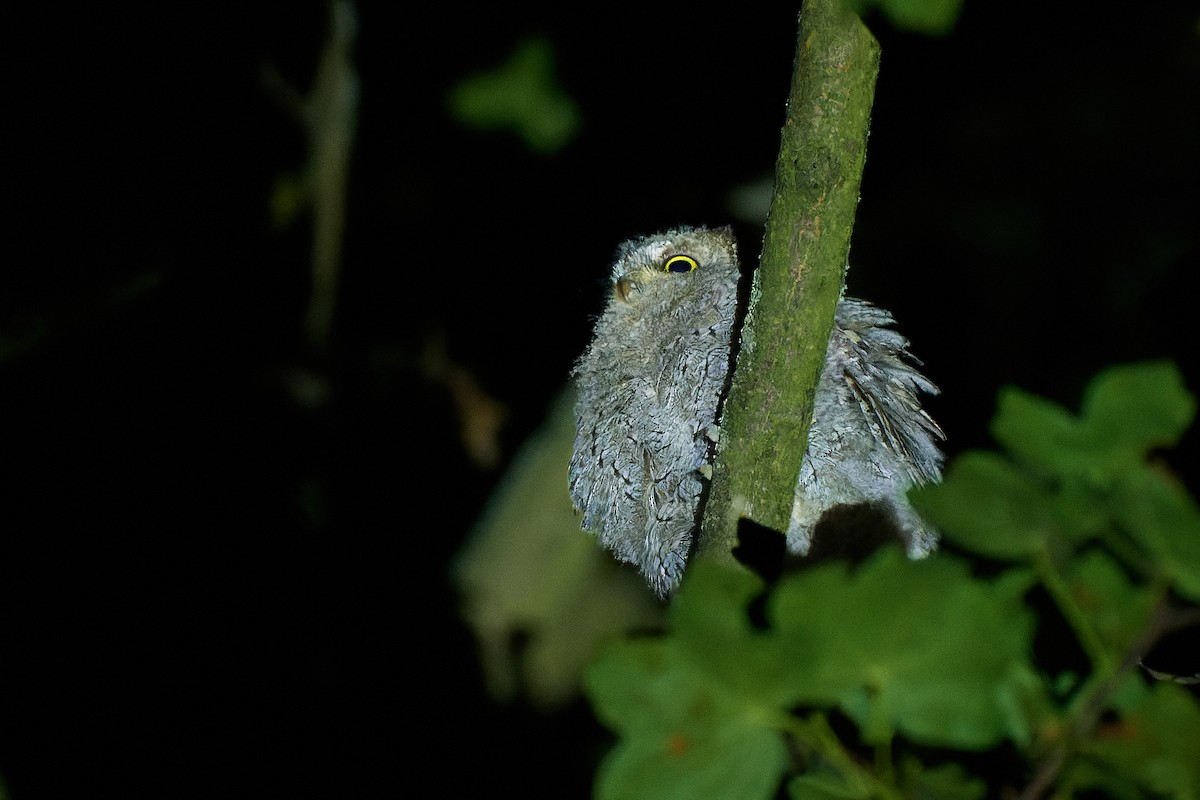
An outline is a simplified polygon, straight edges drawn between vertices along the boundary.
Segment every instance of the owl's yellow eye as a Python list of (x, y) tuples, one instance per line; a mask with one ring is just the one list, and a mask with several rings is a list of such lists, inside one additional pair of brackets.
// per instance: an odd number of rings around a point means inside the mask
[(685, 255), (674, 255), (666, 261), (663, 268), (665, 272), (680, 273), (694, 271), (698, 266), (697, 261), (689, 256)]

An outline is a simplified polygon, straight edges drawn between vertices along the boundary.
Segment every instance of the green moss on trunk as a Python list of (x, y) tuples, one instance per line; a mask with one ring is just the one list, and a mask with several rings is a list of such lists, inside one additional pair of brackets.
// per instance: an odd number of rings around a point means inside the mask
[(845, 10), (841, 0), (805, 0), (800, 16), (797, 54), (777, 165), (772, 203), (737, 362), (724, 412), (713, 485), (704, 516), (701, 552), (727, 555), (735, 544), (737, 519), (744, 516), (782, 532), (788, 527), (795, 484), (804, 453), (815, 392), (844, 277), (862, 173), (880, 51), (876, 41), (857, 16)]

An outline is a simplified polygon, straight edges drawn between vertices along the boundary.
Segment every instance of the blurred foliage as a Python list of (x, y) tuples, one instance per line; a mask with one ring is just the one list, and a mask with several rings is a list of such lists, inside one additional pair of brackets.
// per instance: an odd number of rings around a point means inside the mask
[(562, 149), (574, 138), (580, 126), (580, 110), (557, 82), (552, 44), (544, 38), (534, 36), (521, 41), (507, 62), (493, 70), (468, 76), (451, 89), (449, 105), (452, 116), (464, 126), (486, 130), (500, 130), (510, 132), (521, 138), (531, 150), (545, 154), (552, 154)]
[(961, 10), (962, 0), (847, 0), (847, 6), (861, 16), (873, 8), (878, 8), (895, 27), (933, 36), (942, 36), (951, 32)]
[[(909, 561), (892, 548), (881, 551), (856, 568), (829, 562), (786, 575), (772, 586), (745, 569), (701, 560), (692, 566), (670, 611), (668, 633), (613, 643), (587, 673), (586, 687), (597, 716), (620, 737), (595, 777), (599, 798), (771, 798), (783, 783), (790, 798), (980, 798), (988, 792), (1068, 795), (1075, 790), (1100, 790), (1117, 797), (1200, 797), (1200, 703), (1180, 685), (1154, 680), (1136, 664), (1163, 634), (1200, 621), (1194, 602), (1200, 599), (1200, 511), (1150, 454), (1177, 441), (1194, 416), (1195, 402), (1172, 364), (1157, 362), (1111, 368), (1091, 381), (1079, 415), (1014, 388), (1003, 391), (992, 430), (1007, 454), (969, 452), (953, 462), (942, 484), (913, 493), (915, 505), (944, 531), (947, 547), (925, 560)], [(1046, 667), (1035, 635), (1057, 609), (1083, 650), (1078, 671)], [(1032, 598), (1042, 590), (1053, 601), (1040, 608)]]
[(1200, 601), (1200, 513), (1191, 497), (1149, 456), (1157, 449), (1174, 445), (1192, 422), (1197, 405), (1172, 363), (1154, 362), (1108, 369), (1088, 384), (1079, 416), (1051, 402), (1014, 388), (1002, 389), (991, 431), (1009, 456), (976, 451), (964, 454), (952, 464), (941, 487), (913, 496), (918, 509), (940, 527), (949, 541), (987, 557), (1016, 560), (1064, 558), (1095, 540), (1125, 558), (1127, 568), (1138, 570), (1143, 578), (1168, 585), (1191, 601)]
[(463, 601), (462, 613), (475, 634), (491, 695), (501, 701), (523, 696), (542, 708), (557, 707), (577, 697), (582, 673), (605, 640), (632, 629), (661, 628), (664, 611), (635, 571), (618, 566), (581, 528), (567, 491), (567, 470), (574, 438), (574, 393), (565, 391), (553, 405), (545, 425), (525, 444), (514, 459), (452, 569)]

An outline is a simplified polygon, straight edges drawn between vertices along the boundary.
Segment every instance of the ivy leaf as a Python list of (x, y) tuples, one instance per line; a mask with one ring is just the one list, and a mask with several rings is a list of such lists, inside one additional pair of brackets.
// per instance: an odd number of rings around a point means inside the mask
[(914, 563), (890, 548), (869, 559), (853, 575), (837, 564), (818, 568), (781, 582), (770, 602), (768, 616), (780, 632), (781, 644), (793, 666), (793, 702), (837, 705), (861, 726), (864, 741), (881, 744), (899, 732), (923, 744), (976, 750), (992, 746), (1007, 738), (1027, 742), (1032, 726), (1033, 696), (1039, 684), (1027, 659), (1033, 627), (1032, 616), (1020, 601), (1032, 578), (1022, 570), (991, 582), (973, 578), (964, 563), (940, 554)]
[(939, 529), (947, 539), (968, 550), (991, 558), (1018, 560), (1042, 549), (1058, 529), (1049, 493), (1000, 455), (983, 451), (968, 451), (951, 463), (941, 484), (928, 486), (911, 492), (910, 499), (916, 509)]

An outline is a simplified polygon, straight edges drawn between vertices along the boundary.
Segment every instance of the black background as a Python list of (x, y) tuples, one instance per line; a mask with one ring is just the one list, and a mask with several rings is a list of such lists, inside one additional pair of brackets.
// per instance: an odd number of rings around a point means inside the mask
[[(500, 472), (476, 467), (461, 448), (450, 395), (418, 368), (423, 347), (435, 336), (511, 414), (501, 434), (505, 457), (536, 427), (587, 338), (609, 258), (620, 239), (677, 224), (726, 224), (728, 191), (772, 171), (795, 47), (795, 7), (740, 2), (707, 13), (695, 4), (648, 3), (550, 10), (363, 3), (356, 55), (363, 88), (340, 302), (332, 352), (316, 356), (303, 346), (309, 239), (304, 225), (279, 233), (268, 224), (272, 183), (304, 160), (304, 137), (258, 80), (267, 63), (305, 91), (322, 42), (325, 12), (319, 3), (10, 7), (2, 24), (4, 238), (0, 283), (0, 619), (0, 771), (14, 797), (393, 797), (421, 784), (432, 797), (516, 790), (524, 796), (584, 796), (604, 738), (583, 705), (554, 716), (489, 704), (446, 570)], [(997, 388), (1012, 382), (1075, 408), (1086, 379), (1109, 363), (1173, 357), (1197, 389), (1196, 304), (1200, 25), (1194, 3), (1158, 0), (1110, 14), (1085, 5), (967, 1), (955, 32), (941, 39), (903, 32), (871, 14), (884, 53), (849, 273), (850, 291), (892, 309), (943, 394), (930, 407), (950, 434), (948, 451), (984, 446)], [(511, 135), (464, 130), (446, 114), (447, 91), (467, 74), (499, 65), (532, 32), (554, 43), (561, 84), (582, 109), (581, 135), (556, 157), (537, 156)], [(328, 377), (331, 402), (314, 411), (296, 405), (285, 378), (300, 367)], [(1191, 433), (1171, 460), (1195, 488), (1196, 435)], [(746, 258), (756, 255), (761, 231), (737, 221)]]

